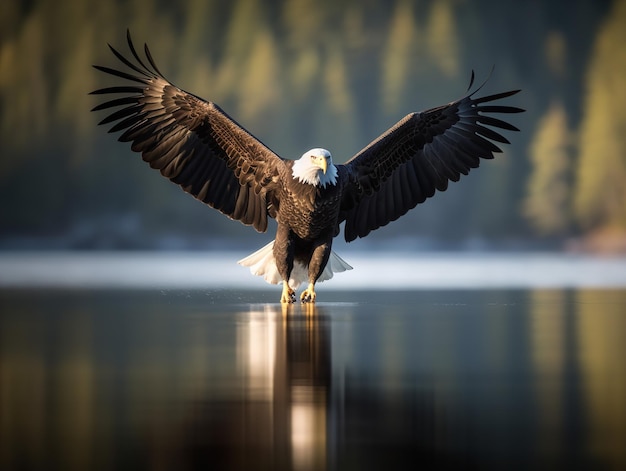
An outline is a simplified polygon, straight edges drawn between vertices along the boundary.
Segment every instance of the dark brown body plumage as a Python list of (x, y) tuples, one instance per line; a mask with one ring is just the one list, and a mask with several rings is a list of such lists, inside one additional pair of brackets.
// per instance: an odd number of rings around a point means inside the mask
[(335, 185), (328, 185), (323, 188), (300, 182), (290, 176), (292, 171), (293, 161), (288, 161), (286, 167), (286, 176), (281, 179), (280, 200), (280, 210), (277, 217), (277, 222), (289, 225), (298, 236), (303, 239), (314, 239), (321, 233), (329, 229), (338, 231), (339, 217), (342, 193), (341, 183), (339, 182)]
[(293, 160), (286, 165), (286, 175), (281, 180), (282, 184), (279, 193), (280, 207), (276, 218), (278, 225), (274, 247), (274, 254), (279, 272), (284, 279), (289, 279), (295, 260), (309, 267), (309, 283), (315, 283), (321, 274), (328, 260), (332, 246), (332, 240), (339, 231), (339, 219), (342, 191), (340, 184), (328, 185), (323, 188), (304, 183), (290, 177), (293, 165)]

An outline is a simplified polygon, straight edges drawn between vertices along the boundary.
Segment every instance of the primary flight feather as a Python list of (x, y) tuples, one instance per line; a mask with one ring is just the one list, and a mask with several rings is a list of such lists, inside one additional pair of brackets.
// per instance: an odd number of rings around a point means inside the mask
[(276, 240), (239, 262), (271, 283), (283, 283), (281, 303), (295, 302), (295, 289), (306, 280), (309, 286), (300, 294), (302, 302), (315, 302), (315, 284), (351, 267), (331, 250), (333, 238), (340, 233), (340, 224), (345, 221), (344, 238), (349, 242), (395, 220), (460, 177), (479, 165), (481, 159), (492, 159), (501, 149), (493, 142), (508, 143), (507, 139), (492, 128), (514, 131), (518, 128), (490, 114), (522, 112), (521, 108), (490, 104), (520, 92), (516, 90), (477, 98), (473, 97), (480, 88), (449, 104), (421, 112), (409, 114), (344, 164), (334, 164), (329, 151), (319, 148), (309, 150), (298, 160), (283, 159), (247, 131), (213, 102), (206, 101), (175, 86), (159, 71), (146, 44), (143, 58), (138, 54), (128, 32), (127, 37), (131, 60), (109, 46), (114, 55), (129, 68), (129, 72), (96, 65), (96, 69), (124, 80), (126, 84), (96, 90), (91, 94), (116, 97), (100, 103), (93, 111), (116, 109), (98, 124), (114, 124), (108, 132), (122, 132), (119, 141), (130, 142), (132, 151), (141, 153), (143, 160), (197, 199), (230, 217), (263, 232), (267, 230), (268, 216), (277, 220)]

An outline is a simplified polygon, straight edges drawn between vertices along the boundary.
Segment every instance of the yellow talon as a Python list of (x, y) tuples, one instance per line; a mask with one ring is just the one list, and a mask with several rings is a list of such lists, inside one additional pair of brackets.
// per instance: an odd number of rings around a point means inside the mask
[(283, 288), (281, 298), (281, 303), (294, 303), (296, 299), (295, 292), (294, 290), (289, 287), (288, 282), (284, 281), (283, 282)]
[(316, 293), (314, 289), (314, 284), (310, 283), (307, 289), (305, 289), (302, 293), (300, 298), (302, 303), (315, 303), (316, 295)]

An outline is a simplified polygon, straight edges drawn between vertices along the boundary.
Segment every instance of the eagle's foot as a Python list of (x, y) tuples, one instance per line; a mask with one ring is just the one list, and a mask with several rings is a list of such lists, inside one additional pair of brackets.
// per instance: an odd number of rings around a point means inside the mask
[(311, 283), (301, 294), (300, 298), (302, 303), (315, 303), (316, 295), (316, 293), (314, 289), (314, 285)]
[(287, 282), (283, 282), (283, 288), (281, 298), (281, 303), (289, 303), (287, 304), (295, 303), (296, 299), (296, 295), (295, 290), (289, 287), (288, 283)]

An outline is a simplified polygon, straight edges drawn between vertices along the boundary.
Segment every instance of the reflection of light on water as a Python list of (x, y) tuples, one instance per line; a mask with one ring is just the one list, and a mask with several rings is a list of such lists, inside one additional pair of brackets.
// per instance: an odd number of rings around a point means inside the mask
[(90, 322), (90, 318), (79, 313), (68, 317), (66, 324), (62, 330), (65, 334), (62, 351), (57, 373), (58, 383), (53, 395), (58, 399), (53, 408), (58, 414), (58, 418), (54, 422), (61, 425), (56, 433), (65, 438), (62, 443), (62, 453), (68, 457), (67, 469), (79, 469), (90, 464), (90, 456), (92, 456), (94, 411), (94, 371), (91, 334), (93, 327)]
[(532, 299), (531, 308), (529, 313), (531, 322), (530, 339), (533, 343), (531, 351), (533, 356), (536, 391), (539, 410), (537, 414), (544, 425), (541, 429), (541, 436), (537, 437), (537, 446), (543, 447), (543, 451), (553, 451), (563, 444), (557, 442), (563, 438), (564, 428), (563, 418), (564, 401), (563, 380), (566, 358), (566, 316), (565, 309), (567, 298), (564, 291), (544, 292), (540, 291), (531, 293)]
[(238, 362), (247, 381), (247, 394), (250, 399), (265, 400), (272, 400), (274, 393), (274, 374), (276, 359), (276, 335), (277, 325), (274, 312), (267, 307), (262, 311), (251, 311), (247, 322), (238, 325), (237, 334), (237, 342)]
[(316, 307), (312, 305), (283, 307), (279, 311), (276, 306), (267, 305), (260, 309), (256, 307), (244, 316), (237, 326), (237, 361), (239, 373), (244, 382), (246, 400), (256, 404), (265, 403), (269, 406), (263, 419), (259, 416), (254, 418), (258, 424), (260, 419), (264, 425), (262, 434), (273, 442), (285, 429), (291, 450), (291, 465), (294, 470), (323, 469), (326, 463), (327, 429), (326, 379), (318, 377), (319, 373), (326, 374), (325, 367), (322, 363), (327, 356), (323, 343), (324, 337), (320, 332), (320, 324)]
[(292, 396), (290, 415), (291, 425), (292, 464), (294, 469), (298, 470), (319, 469), (323, 468), (326, 462), (326, 406), (324, 396), (324, 391), (317, 391), (311, 386), (294, 385), (291, 390)]
[(59, 455), (63, 458), (63, 469), (74, 470), (91, 468), (95, 431), (95, 391), (93, 387), (94, 369), (90, 319), (80, 313), (69, 313), (54, 323), (52, 328), (60, 345), (53, 356), (46, 349), (46, 331), (32, 322), (32, 312), (24, 312), (23, 317), (17, 316), (8, 322), (3, 322), (0, 315), (0, 469), (13, 469), (10, 464), (19, 462), (23, 469), (42, 468), (38, 462), (48, 451), (53, 444), (57, 446)]
[(47, 415), (46, 404), (49, 393), (46, 366), (42, 349), (44, 334), (42, 330), (29, 325), (28, 316), (13, 318), (10, 322), (0, 322), (0, 391), (0, 465), (16, 463), (21, 458), (23, 467), (35, 462), (46, 450), (46, 421)]
[(580, 344), (580, 362), (583, 379), (583, 388), (588, 409), (589, 425), (589, 446), (593, 454), (605, 457), (605, 461), (611, 464), (606, 468), (622, 469), (626, 461), (626, 447), (623, 440), (626, 435), (626, 408), (624, 400), (626, 396), (626, 363), (624, 359), (624, 335), (626, 331), (626, 313), (624, 309), (626, 301), (626, 294), (622, 291), (600, 293), (591, 291), (582, 291), (577, 293), (578, 320), (578, 340)]

